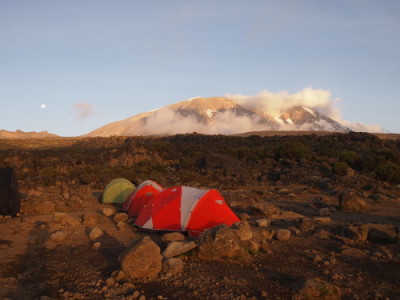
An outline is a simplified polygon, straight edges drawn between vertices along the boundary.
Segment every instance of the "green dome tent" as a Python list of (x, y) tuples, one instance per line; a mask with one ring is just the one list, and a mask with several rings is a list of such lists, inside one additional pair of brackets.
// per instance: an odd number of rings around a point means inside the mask
[(112, 180), (106, 187), (103, 194), (102, 201), (104, 203), (123, 203), (129, 195), (131, 192), (135, 190), (135, 186), (128, 180), (124, 178), (118, 178), (113, 180)]

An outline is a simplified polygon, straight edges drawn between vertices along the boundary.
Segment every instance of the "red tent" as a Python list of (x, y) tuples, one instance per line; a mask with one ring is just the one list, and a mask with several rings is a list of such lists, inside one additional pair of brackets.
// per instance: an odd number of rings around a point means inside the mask
[(239, 218), (235, 215), (223, 198), (217, 190), (204, 190), (183, 186), (179, 186), (166, 189), (151, 198), (139, 214), (135, 224), (140, 227), (155, 230), (188, 231), (190, 235), (195, 236), (201, 234), (204, 230), (220, 224), (225, 224), (229, 226), (236, 222), (239, 222)]
[(123, 205), (123, 209), (127, 212), (129, 216), (138, 216), (141, 211), (146, 204), (153, 196), (158, 194), (159, 192), (163, 190), (162, 186), (155, 182), (150, 180), (147, 180), (142, 183), (128, 196)]

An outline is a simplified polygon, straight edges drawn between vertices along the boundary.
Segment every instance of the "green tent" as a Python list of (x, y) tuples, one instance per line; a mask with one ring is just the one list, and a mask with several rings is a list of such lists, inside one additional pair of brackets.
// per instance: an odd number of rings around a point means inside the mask
[(106, 187), (103, 194), (102, 201), (104, 203), (123, 203), (132, 191), (135, 190), (135, 186), (128, 180), (124, 178), (119, 178), (112, 180)]

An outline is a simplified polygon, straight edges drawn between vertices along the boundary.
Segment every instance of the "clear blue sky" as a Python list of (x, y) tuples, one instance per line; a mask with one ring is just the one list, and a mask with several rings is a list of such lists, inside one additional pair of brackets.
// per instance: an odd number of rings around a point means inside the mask
[(380, 125), (391, 132), (400, 132), (400, 0), (283, 1), (230, 0), (174, 1), (47, 0), (0, 0), (0, 129), (32, 131), (44, 130), (64, 136), (74, 136), (87, 133), (107, 123), (195, 96), (222, 96), (226, 93), (253, 95), (265, 89), (275, 93), (286, 89), (290, 94), (309, 87), (330, 90), (334, 98), (341, 98), (342, 118), (349, 121)]

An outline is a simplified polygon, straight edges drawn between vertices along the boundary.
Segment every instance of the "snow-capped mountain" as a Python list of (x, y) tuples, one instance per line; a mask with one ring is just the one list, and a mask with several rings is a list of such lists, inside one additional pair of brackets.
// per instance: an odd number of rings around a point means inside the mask
[(309, 108), (296, 106), (289, 109), (276, 116), (272, 116), (251, 110), (240, 105), (230, 99), (223, 97), (203, 98), (199, 97), (186, 100), (151, 111), (144, 113), (119, 121), (108, 124), (89, 133), (85, 136), (106, 136), (119, 135), (123, 136), (144, 135), (165, 135), (181, 133), (190, 133), (195, 132), (209, 134), (233, 134), (254, 131), (268, 130), (321, 131), (349, 132), (349, 129), (316, 111)]

